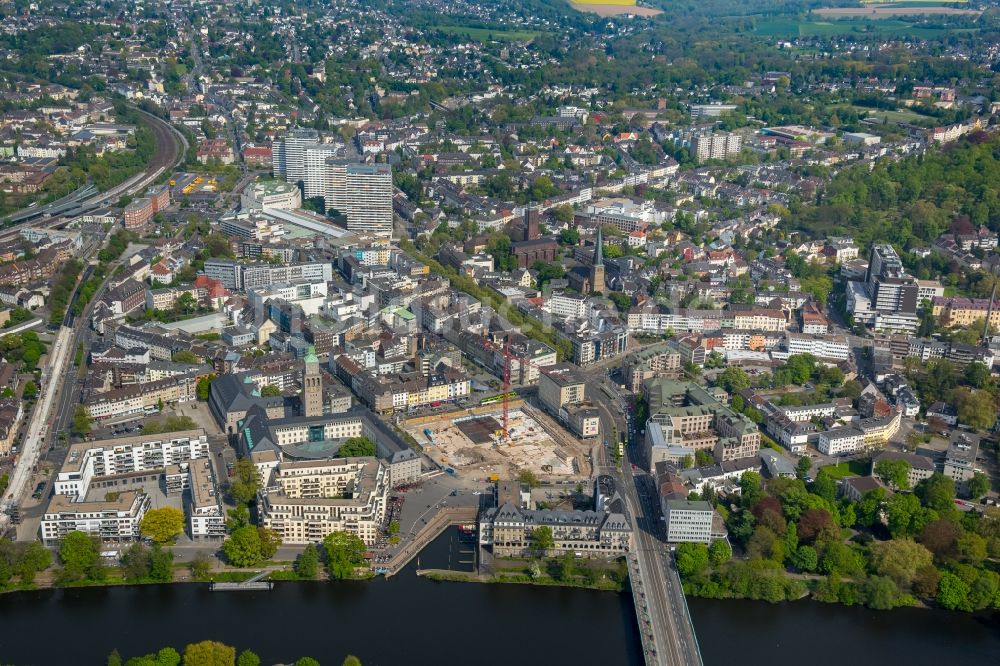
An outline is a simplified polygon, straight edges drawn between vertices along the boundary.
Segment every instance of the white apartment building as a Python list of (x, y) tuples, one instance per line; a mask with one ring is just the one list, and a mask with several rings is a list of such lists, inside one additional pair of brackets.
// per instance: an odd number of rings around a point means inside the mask
[(210, 459), (192, 461), (188, 467), (191, 502), (189, 510), (189, 523), (191, 537), (195, 539), (206, 538), (222, 538), (226, 535), (225, 514), (221, 502), (221, 498)]
[(667, 500), (664, 513), (666, 517), (667, 539), (668, 543), (692, 542), (710, 544), (712, 539), (712, 526), (714, 510), (711, 504), (705, 501), (673, 500)]
[(390, 479), (387, 467), (376, 458), (353, 458), (316, 461), (282, 462), (273, 471), (268, 485), (260, 494), (260, 508), (263, 526), (278, 531), (284, 543), (296, 544), (319, 543), (333, 531), (346, 531), (357, 535), (369, 546), (375, 544), (383, 525)]
[(247, 289), (247, 295), (251, 304), (257, 309), (263, 308), (266, 301), (273, 299), (281, 299), (301, 307), (306, 316), (317, 314), (325, 304), (328, 293), (328, 287), (327, 282), (320, 280), (312, 280), (287, 283), (275, 284)]
[(57, 495), (52, 498), (41, 520), (40, 531), (43, 542), (47, 545), (52, 545), (62, 539), (71, 532), (78, 531), (98, 537), (103, 541), (118, 542), (127, 542), (137, 540), (140, 536), (139, 526), (150, 506), (150, 497), (142, 491), (124, 491), (114, 500), (95, 501), (91, 502), (73, 501), (69, 496)]
[(587, 312), (587, 297), (581, 294), (567, 293), (559, 291), (552, 293), (546, 304), (547, 308), (552, 315), (562, 318), (574, 318), (581, 319), (585, 317)]
[(786, 337), (788, 353), (791, 355), (807, 353), (824, 360), (835, 360), (840, 361), (849, 359), (850, 353), (850, 345), (846, 335), (817, 335), (789, 333)]
[(145, 435), (76, 444), (70, 447), (65, 462), (56, 476), (54, 487), (56, 495), (70, 497), (71, 501), (83, 502), (93, 478), (160, 469), (190, 460), (208, 457), (209, 449), (205, 430), (199, 429), (159, 435)]
[(739, 153), (742, 147), (742, 137), (736, 134), (726, 133), (713, 133), (709, 134), (702, 134), (692, 137), (690, 144), (691, 151), (696, 157), (699, 162), (711, 159), (722, 159)]
[(818, 446), (819, 451), (825, 455), (847, 455), (861, 450), (865, 444), (865, 433), (853, 426), (847, 426), (829, 430), (819, 433)]

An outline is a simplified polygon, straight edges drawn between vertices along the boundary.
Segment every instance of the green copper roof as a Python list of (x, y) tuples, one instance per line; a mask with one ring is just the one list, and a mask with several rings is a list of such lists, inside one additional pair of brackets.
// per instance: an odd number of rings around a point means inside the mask
[(303, 360), (307, 363), (318, 363), (319, 361), (314, 346), (309, 346), (307, 354)]

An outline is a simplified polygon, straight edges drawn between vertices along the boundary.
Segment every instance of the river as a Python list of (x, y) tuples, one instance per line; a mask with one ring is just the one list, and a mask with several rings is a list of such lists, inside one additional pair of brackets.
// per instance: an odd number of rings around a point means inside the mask
[[(306, 655), (337, 666), (348, 652), (358, 655), (366, 666), (470, 663), (479, 666), (521, 664), (640, 664), (640, 645), (629, 595), (573, 589), (463, 583), (440, 583), (417, 577), (412, 567), (388, 581), (321, 583), (278, 583), (271, 592), (210, 592), (204, 584), (50, 590), (0, 595), (0, 662), (19, 665), (101, 665), (112, 648), (128, 658), (169, 644), (179, 649), (189, 642), (212, 639), (256, 651), (266, 663), (289, 662)], [(881, 612), (804, 601), (774, 605), (758, 602), (693, 599), (690, 605), (706, 665), (733, 663), (780, 665), (822, 665), (1000, 663), (1000, 614), (972, 615), (912, 609)], [(465, 560), (450, 537), (436, 543), (421, 555), (423, 567), (453, 565)]]

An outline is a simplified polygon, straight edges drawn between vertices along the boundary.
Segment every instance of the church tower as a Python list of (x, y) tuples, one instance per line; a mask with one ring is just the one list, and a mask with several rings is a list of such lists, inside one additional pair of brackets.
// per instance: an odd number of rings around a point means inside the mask
[(598, 227), (596, 243), (592, 267), (590, 273), (590, 284), (592, 292), (602, 294), (606, 291), (605, 282), (605, 268), (603, 262), (603, 239), (602, 228)]
[(323, 415), (322, 381), (319, 369), (319, 361), (316, 355), (314, 346), (310, 346), (307, 354), (304, 359), (305, 368), (303, 380), (303, 391), (302, 400), (304, 416), (313, 417)]

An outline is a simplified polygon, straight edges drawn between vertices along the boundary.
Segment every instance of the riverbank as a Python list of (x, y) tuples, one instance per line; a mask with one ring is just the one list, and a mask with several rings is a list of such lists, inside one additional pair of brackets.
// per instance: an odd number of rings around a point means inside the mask
[(545, 575), (533, 576), (526, 574), (505, 573), (490, 575), (482, 575), (471, 572), (466, 572), (447, 570), (424, 569), (416, 571), (416, 575), (439, 582), (469, 582), (493, 584), (510, 584), (573, 588), (598, 591), (623, 592), (627, 587), (627, 582), (619, 582), (608, 579), (602, 579), (591, 582), (583, 580), (561, 580)]

